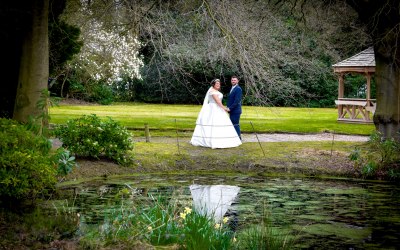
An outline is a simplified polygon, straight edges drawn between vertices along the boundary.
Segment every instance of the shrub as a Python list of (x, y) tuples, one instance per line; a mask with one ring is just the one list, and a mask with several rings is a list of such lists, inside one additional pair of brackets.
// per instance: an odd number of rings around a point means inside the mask
[(77, 166), (77, 163), (75, 161), (75, 156), (71, 155), (69, 150), (65, 150), (67, 149), (61, 147), (57, 149), (55, 153), (52, 157), (52, 161), (57, 167), (57, 174), (60, 175), (65, 175), (69, 174), (72, 170), (74, 166)]
[(110, 104), (113, 102), (114, 98), (114, 94), (111, 87), (107, 85), (100, 83), (96, 83), (91, 89), (91, 94), (90, 92), (88, 99), (87, 97), (87, 101), (101, 103), (99, 104), (106, 105)]
[(379, 178), (387, 178), (398, 179), (400, 171), (400, 143), (391, 138), (387, 139), (383, 138), (379, 132), (374, 132), (376, 133), (371, 134), (370, 138), (364, 148), (356, 148), (350, 155), (350, 159), (355, 162), (355, 167), (359, 170), (363, 177), (368, 178), (376, 177)]
[(56, 171), (52, 166), (50, 155), (51, 143), (44, 137), (35, 135), (24, 126), (13, 120), (0, 118), (0, 196), (6, 197), (10, 197), (18, 199), (29, 199), (37, 197), (39, 194), (43, 194), (49, 189), (54, 187)]
[(128, 153), (129, 150), (133, 149), (133, 143), (130, 134), (127, 129), (121, 126), (111, 118), (108, 118), (104, 121), (100, 120), (95, 114), (90, 115), (85, 115), (79, 118), (67, 121), (66, 125), (57, 126), (54, 133), (62, 142), (64, 147), (77, 156), (86, 157), (92, 157), (98, 159), (104, 157), (115, 161), (120, 164), (129, 164), (132, 160)]

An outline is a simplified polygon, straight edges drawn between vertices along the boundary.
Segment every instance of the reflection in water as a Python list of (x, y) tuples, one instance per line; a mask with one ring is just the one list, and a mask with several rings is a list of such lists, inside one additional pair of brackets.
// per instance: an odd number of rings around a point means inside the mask
[[(293, 230), (300, 240), (298, 249), (399, 249), (400, 243), (400, 186), (385, 182), (340, 179), (333, 180), (327, 179), (232, 176), (223, 177), (219, 176), (179, 175), (148, 175), (112, 178), (105, 180), (96, 180), (79, 184), (72, 184), (62, 190), (63, 197), (58, 197), (59, 201), (53, 200), (49, 201), (52, 205), (58, 202), (61, 210), (65, 205), (64, 200), (68, 200), (69, 207), (81, 215), (80, 220), (83, 226), (102, 223), (107, 214), (121, 209), (121, 200), (126, 204), (145, 204), (154, 197), (160, 197), (164, 201), (168, 201), (181, 207), (193, 205), (201, 208), (204, 203), (212, 210), (219, 205), (228, 204), (222, 201), (213, 203), (215, 198), (226, 197), (230, 190), (222, 189), (218, 191), (218, 187), (235, 187), (239, 191), (231, 197), (233, 202), (225, 215), (229, 217), (229, 222), (236, 220), (232, 225), (238, 233), (252, 225), (258, 225), (267, 211), (271, 215), (269, 218), (273, 226), (279, 230)], [(219, 219), (224, 212), (218, 209)], [(197, 183), (202, 185), (191, 185), (188, 183)], [(216, 183), (224, 185), (212, 185)]]
[(222, 221), (221, 220), (237, 196), (239, 192), (240, 188), (236, 186), (224, 185), (197, 185), (195, 184), (190, 186), (190, 189), (193, 200), (193, 204), (196, 211), (203, 215), (212, 216), (216, 222)]

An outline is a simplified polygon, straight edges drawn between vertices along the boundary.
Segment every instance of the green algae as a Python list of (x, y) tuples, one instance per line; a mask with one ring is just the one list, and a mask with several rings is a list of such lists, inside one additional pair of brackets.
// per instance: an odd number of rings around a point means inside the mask
[[(373, 182), (338, 179), (285, 178), (284, 176), (270, 178), (253, 175), (225, 173), (221, 171), (204, 174), (200, 171), (187, 171), (183, 173), (156, 173), (119, 177), (99, 178), (89, 182), (71, 184), (69, 188), (74, 189), (77, 194), (73, 208), (84, 214), (86, 221), (93, 223), (102, 219), (104, 212), (118, 208), (119, 201), (125, 197), (132, 201), (146, 201), (150, 195), (156, 197), (161, 196), (188, 206), (192, 203), (188, 186), (193, 183), (200, 184), (214, 184), (237, 185), (241, 188), (238, 196), (230, 211), (236, 216), (238, 223), (238, 229), (246, 228), (246, 224), (258, 224), (262, 216), (267, 214), (275, 227), (283, 229), (288, 226), (296, 230), (304, 241), (298, 244), (312, 248), (336, 244), (345, 248), (364, 248), (366, 237), (371, 244), (370, 234), (379, 235), (379, 239), (384, 239), (392, 245), (399, 243), (398, 231), (400, 231), (400, 213), (397, 208), (400, 203), (398, 194), (400, 190), (393, 185)], [(68, 191), (68, 185), (64, 185), (63, 189)]]
[(366, 190), (361, 188), (357, 188), (339, 189), (334, 189), (330, 188), (332, 189), (326, 189), (324, 193), (329, 194), (342, 194), (340, 195), (346, 194), (350, 194), (348, 195), (354, 194), (358, 194), (356, 195), (363, 194), (367, 194)]
[(314, 214), (310, 215), (304, 214), (300, 214), (302, 215), (298, 215), (297, 218), (304, 219), (306, 220), (318, 222), (331, 220), (334, 218), (332, 217), (322, 215)]
[(330, 223), (328, 224), (324, 223), (308, 225), (303, 228), (302, 227), (302, 231), (310, 234), (321, 236), (335, 236), (340, 238), (349, 239), (356, 241), (360, 241), (367, 238), (371, 233), (371, 229), (367, 228), (356, 228), (349, 225), (343, 223), (339, 223), (335, 222), (336, 223)]

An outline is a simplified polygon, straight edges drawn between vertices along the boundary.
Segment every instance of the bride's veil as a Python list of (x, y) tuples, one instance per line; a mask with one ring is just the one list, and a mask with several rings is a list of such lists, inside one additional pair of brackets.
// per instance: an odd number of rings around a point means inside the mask
[(207, 92), (204, 99), (203, 104), (203, 108), (204, 106), (205, 105), (209, 103), (209, 94), (212, 89), (212, 87), (210, 87)]
[(212, 89), (212, 87), (210, 87), (207, 92), (204, 99), (202, 108), (201, 109), (197, 119), (196, 124), (198, 124), (202, 125), (202, 120), (201, 122), (204, 112), (208, 112), (206, 111), (209, 107), (208, 102), (209, 104), (209, 96), (210, 92)]

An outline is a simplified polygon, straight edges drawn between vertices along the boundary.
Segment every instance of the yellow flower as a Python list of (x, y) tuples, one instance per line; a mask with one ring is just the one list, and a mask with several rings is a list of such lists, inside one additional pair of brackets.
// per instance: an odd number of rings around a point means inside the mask
[(150, 226), (149, 225), (147, 229), (149, 230), (147, 231), (152, 231), (152, 227)]
[(214, 227), (216, 228), (214, 229), (218, 229), (222, 226), (218, 223), (217, 224), (216, 223)]
[(232, 242), (234, 242), (238, 241), (237, 240), (234, 236), (232, 240), (234, 241)]
[(223, 219), (223, 223), (226, 224), (228, 222), (229, 218), (228, 217), (224, 217)]
[(192, 211), (192, 209), (188, 207), (185, 207), (185, 212), (186, 214), (190, 214)]
[(180, 213), (180, 217), (183, 219), (187, 218), (186, 217), (186, 213)]

